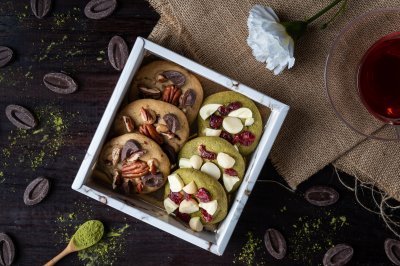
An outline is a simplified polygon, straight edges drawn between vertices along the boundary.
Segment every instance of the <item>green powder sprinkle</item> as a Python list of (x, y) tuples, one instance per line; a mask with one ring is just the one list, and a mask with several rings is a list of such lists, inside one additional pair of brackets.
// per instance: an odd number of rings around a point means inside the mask
[(19, 22), (25, 21), (23, 20), (27, 17), (27, 13), (17, 13), (16, 15), (18, 19)]
[(72, 56), (83, 54), (83, 50), (77, 50), (73, 51), (71, 50), (67, 52), (66, 55), (67, 56), (69, 56), (74, 57)]
[(104, 233), (104, 228), (103, 223), (97, 220), (90, 220), (81, 225), (73, 236), (72, 239), (74, 245), (77, 249), (78, 250), (82, 250), (86, 248), (90, 247), (97, 243), (102, 237)]
[(10, 87), (21, 86), (20, 90), (23, 91), (27, 88), (31, 88), (31, 82), (34, 78), (32, 71), (33, 66), (20, 66), (18, 67), (13, 65), (7, 68), (2, 69), (0, 76), (0, 81), (1, 85)]
[(293, 232), (288, 235), (287, 241), (288, 247), (288, 258), (291, 260), (303, 265), (312, 265), (313, 259), (317, 256), (323, 255), (324, 252), (333, 246), (335, 235), (346, 225), (348, 225), (346, 216), (333, 216), (330, 211), (318, 213), (318, 218), (315, 218), (307, 216), (302, 216), (298, 218), (296, 223), (292, 224)]
[(118, 228), (112, 228), (105, 236), (102, 240), (95, 245), (84, 250), (78, 251), (78, 258), (85, 263), (86, 266), (109, 265), (115, 265), (116, 260), (120, 255), (125, 243), (121, 237), (126, 229), (130, 226), (126, 224), (122, 227)]
[(40, 50), (41, 52), (37, 55), (36, 55), (34, 59), (39, 61), (40, 62), (46, 59), (60, 59), (59, 53), (56, 53), (58, 52), (53, 50), (57, 49), (61, 49), (63, 45), (68, 38), (68, 36), (67, 35), (63, 35), (59, 40), (55, 40), (50, 42), (51, 43), (46, 46), (45, 45), (47, 44), (43, 39), (41, 40), (42, 46)]
[(68, 217), (71, 221), (72, 220), (76, 219), (76, 214), (74, 213), (70, 213), (69, 215), (68, 213)]
[(39, 122), (38, 128), (31, 130), (14, 129), (9, 132), (8, 137), (8, 144), (1, 148), (2, 159), (0, 162), (0, 172), (3, 172), (3, 176), (12, 177), (15, 168), (29, 168), (33, 171), (41, 167), (46, 166), (55, 159), (70, 136), (67, 134), (70, 124), (80, 122), (72, 120), (75, 116), (70, 113), (65, 113), (56, 106), (49, 105), (45, 106), (40, 106), (32, 110)]
[(257, 252), (261, 251), (262, 244), (262, 240), (259, 238), (255, 237), (253, 232), (247, 232), (246, 237), (247, 235), (247, 241), (240, 251), (239, 255), (235, 256), (233, 263), (239, 263), (247, 266), (258, 265), (265, 265), (265, 263), (264, 262), (258, 263), (255, 262), (256, 258)]
[(4, 172), (2, 171), (0, 171), (0, 183), (3, 183), (5, 181)]

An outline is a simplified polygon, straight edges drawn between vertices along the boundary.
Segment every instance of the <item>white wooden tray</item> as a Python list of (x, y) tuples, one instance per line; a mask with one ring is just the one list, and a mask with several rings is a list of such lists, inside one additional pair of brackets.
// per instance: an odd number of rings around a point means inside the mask
[[(136, 218), (218, 255), (222, 255), (226, 247), (249, 196), (264, 164), (289, 109), (288, 106), (257, 91), (197, 63), (145, 39), (138, 37), (123, 70), (97, 129), (74, 181), (72, 185), (72, 189), (104, 203), (131, 216)], [(247, 167), (243, 182), (236, 193), (235, 198), (226, 218), (220, 223), (214, 232), (206, 231), (196, 233), (186, 227), (157, 206), (139, 199), (129, 198), (89, 181), (100, 152), (116, 114), (136, 72), (141, 65), (144, 55), (149, 53), (177, 64), (196, 74), (236, 92), (241, 93), (255, 101), (271, 109), (271, 113), (264, 127), (258, 147), (252, 155)]]

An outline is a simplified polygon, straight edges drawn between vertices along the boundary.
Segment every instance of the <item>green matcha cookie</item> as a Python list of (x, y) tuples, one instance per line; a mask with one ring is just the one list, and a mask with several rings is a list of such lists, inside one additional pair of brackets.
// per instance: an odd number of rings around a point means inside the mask
[(165, 209), (169, 213), (175, 213), (176, 216), (185, 222), (189, 223), (190, 227), (196, 231), (201, 231), (204, 224), (214, 224), (219, 222), (226, 217), (228, 208), (227, 201), (227, 197), (223, 188), (220, 183), (210, 176), (195, 169), (178, 169), (169, 176), (165, 187), (164, 202)]
[(216, 180), (220, 180), (228, 193), (232, 193), (237, 190), (241, 183), (242, 182), (245, 170), (245, 163), (241, 154), (227, 141), (218, 137), (199, 137), (189, 141), (184, 145), (179, 154), (179, 168), (192, 168), (197, 169), (211, 176)]
[(199, 112), (198, 121), (198, 136), (218, 136), (237, 146), (241, 154), (246, 156), (255, 150), (261, 136), (262, 130), (262, 119), (259, 110), (253, 101), (241, 94), (231, 91), (226, 91), (217, 93), (211, 95), (205, 99)]
[(136, 74), (133, 81), (129, 95), (130, 100), (141, 98), (149, 98), (161, 100), (177, 106), (186, 114), (189, 124), (193, 123), (197, 116), (201, 104), (203, 100), (203, 89), (198, 79), (192, 74), (185, 69), (169, 61), (155, 61), (141, 68)]
[[(113, 189), (119, 189), (127, 194), (138, 193), (149, 193), (157, 190), (164, 185), (170, 172), (170, 163), (166, 154), (161, 150), (160, 146), (149, 138), (140, 134), (134, 133), (129, 133), (115, 138), (106, 143), (101, 151), (97, 165), (98, 169), (107, 175), (108, 183), (112, 183)], [(103, 175), (96, 174), (95, 178), (105, 179)]]

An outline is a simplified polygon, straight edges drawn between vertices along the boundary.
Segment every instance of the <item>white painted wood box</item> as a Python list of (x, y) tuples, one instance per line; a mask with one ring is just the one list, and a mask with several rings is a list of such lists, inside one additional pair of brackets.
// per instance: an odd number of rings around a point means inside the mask
[[(72, 185), (73, 189), (107, 205), (136, 218), (218, 255), (222, 255), (227, 245), (244, 207), (269, 153), (289, 109), (288, 106), (240, 83), (216, 72), (182, 56), (145, 39), (139, 37), (136, 41), (97, 129), (74, 181)], [(257, 148), (250, 158), (243, 181), (236, 194), (227, 216), (213, 232), (205, 231), (198, 233), (194, 232), (166, 213), (163, 209), (158, 206), (140, 198), (129, 198), (97, 184), (91, 181), (91, 176), (100, 152), (105, 141), (116, 114), (130, 86), (132, 79), (142, 63), (144, 56), (149, 53), (158, 57), (175, 63), (198, 75), (227, 88), (245, 95), (254, 101), (271, 109), (271, 113), (264, 126), (263, 133)]]

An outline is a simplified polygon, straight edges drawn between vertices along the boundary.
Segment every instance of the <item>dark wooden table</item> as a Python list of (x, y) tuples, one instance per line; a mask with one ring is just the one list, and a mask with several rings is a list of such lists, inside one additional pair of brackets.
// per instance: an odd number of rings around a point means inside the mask
[[(364, 210), (355, 201), (354, 194), (343, 187), (338, 181), (333, 168), (328, 166), (299, 187), (295, 194), (265, 180), (283, 181), (275, 171), (271, 163), (267, 162), (257, 183), (223, 256), (219, 257), (75, 192), (70, 187), (120, 74), (111, 67), (107, 59), (107, 43), (113, 35), (120, 35), (132, 46), (137, 36), (147, 37), (159, 18), (145, 0), (120, 0), (118, 9), (110, 18), (97, 21), (87, 19), (82, 12), (87, 1), (56, 1), (50, 13), (45, 19), (39, 20), (32, 15), (28, 1), (0, 0), (0, 45), (10, 46), (17, 55), (10, 66), (0, 69), (0, 110), (4, 110), (8, 104), (21, 104), (36, 113), (41, 123), (38, 131), (21, 132), (15, 129), (2, 112), (0, 119), (1, 164), (0, 169), (0, 232), (7, 232), (15, 242), (17, 249), (16, 265), (41, 265), (61, 250), (65, 244), (65, 234), (70, 235), (74, 232), (73, 227), (89, 219), (99, 219), (104, 222), (107, 228), (121, 227), (128, 223), (129, 228), (115, 241), (121, 246), (116, 251), (110, 250), (107, 260), (97, 260), (98, 265), (106, 265), (115, 260), (114, 265), (232, 265), (319, 265), (327, 248), (332, 244), (347, 243), (354, 247), (355, 252), (351, 265), (391, 265), (382, 248), (385, 237), (394, 237), (378, 216)], [(64, 71), (74, 77), (79, 83), (79, 91), (70, 95), (58, 95), (46, 89), (42, 83), (43, 74), (54, 71)], [(339, 191), (341, 198), (337, 204), (324, 208), (313, 207), (303, 199), (302, 194), (307, 188), (316, 184), (330, 185)], [(45, 176), (50, 178), (52, 185), (51, 193), (41, 204), (29, 207), (24, 205), (22, 197), (27, 184), (37, 176)], [(265, 230), (271, 227), (280, 230), (288, 240), (288, 256), (280, 262), (266, 254), (262, 241)], [(61, 261), (59, 265), (84, 265), (74, 254)], [(346, 182), (353, 183), (353, 178), (342, 174)], [(252, 255), (254, 249), (254, 261)]]

